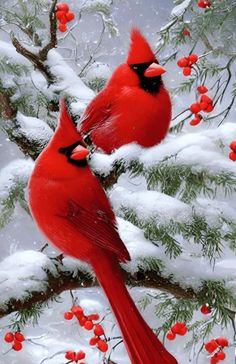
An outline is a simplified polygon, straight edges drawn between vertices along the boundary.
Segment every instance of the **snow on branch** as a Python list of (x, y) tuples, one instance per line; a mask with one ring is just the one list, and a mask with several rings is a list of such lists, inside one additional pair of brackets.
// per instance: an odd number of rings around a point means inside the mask
[[(0, 287), (1, 291), (0, 306), (0, 318), (13, 312), (32, 307), (35, 303), (42, 303), (66, 290), (97, 286), (98, 283), (87, 266), (84, 264), (69, 258), (61, 259), (61, 255), (57, 258), (50, 258), (40, 252), (30, 251), (18, 252), (4, 259), (0, 264)], [(134, 273), (130, 273), (123, 269), (123, 275), (126, 282), (132, 286), (142, 286), (160, 289), (170, 293), (178, 297), (193, 298), (195, 294), (191, 288), (187, 289), (181, 288), (177, 283), (173, 283), (168, 279), (163, 277), (154, 270), (145, 270), (140, 260), (139, 270)]]

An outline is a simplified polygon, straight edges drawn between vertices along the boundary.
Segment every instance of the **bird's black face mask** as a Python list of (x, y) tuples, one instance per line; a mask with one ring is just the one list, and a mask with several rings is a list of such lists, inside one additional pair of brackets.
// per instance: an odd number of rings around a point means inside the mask
[(140, 82), (140, 87), (147, 92), (151, 93), (155, 93), (159, 91), (160, 86), (163, 84), (161, 76), (146, 77), (144, 74), (147, 69), (153, 62), (148, 62), (144, 63), (134, 64), (129, 65), (132, 70), (138, 75)]
[[(78, 141), (68, 146), (62, 147), (58, 149), (58, 152), (65, 155), (67, 157), (67, 161), (72, 164), (80, 167), (84, 167), (88, 165), (87, 160), (86, 158), (89, 153), (89, 152), (80, 141)], [(82, 148), (77, 148), (80, 147)]]

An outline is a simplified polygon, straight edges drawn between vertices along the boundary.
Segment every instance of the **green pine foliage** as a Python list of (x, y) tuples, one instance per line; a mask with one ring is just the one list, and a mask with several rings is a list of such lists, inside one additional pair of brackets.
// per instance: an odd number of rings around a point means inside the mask
[(7, 225), (11, 220), (11, 218), (14, 212), (16, 204), (19, 203), (22, 208), (28, 212), (28, 206), (26, 202), (24, 194), (25, 190), (25, 185), (26, 184), (21, 181), (17, 180), (11, 187), (8, 192), (7, 196), (1, 199), (0, 200), (0, 229), (1, 229)]

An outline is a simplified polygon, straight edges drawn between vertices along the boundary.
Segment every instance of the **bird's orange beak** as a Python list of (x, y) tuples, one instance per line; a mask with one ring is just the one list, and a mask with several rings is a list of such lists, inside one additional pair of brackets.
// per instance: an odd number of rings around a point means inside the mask
[(77, 145), (79, 146), (76, 146), (72, 152), (72, 153), (70, 157), (71, 159), (76, 160), (82, 160), (86, 158), (90, 152), (89, 151), (89, 150), (81, 145)]
[(153, 63), (145, 70), (144, 75), (146, 77), (152, 77), (159, 76), (167, 71), (166, 70), (166, 69), (162, 66), (156, 63)]

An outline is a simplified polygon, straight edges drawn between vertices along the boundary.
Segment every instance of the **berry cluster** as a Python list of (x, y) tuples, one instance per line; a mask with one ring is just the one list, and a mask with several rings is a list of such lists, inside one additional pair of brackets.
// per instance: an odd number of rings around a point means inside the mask
[(211, 340), (204, 344), (204, 347), (206, 351), (211, 354), (213, 353), (213, 354), (210, 358), (210, 364), (216, 364), (220, 361), (225, 359), (226, 355), (222, 348), (224, 348), (228, 346), (228, 341), (225, 337), (221, 337), (221, 336)]
[(231, 150), (229, 153), (229, 157), (232, 161), (236, 161), (236, 140), (234, 141), (232, 141), (229, 145), (229, 146)]
[(85, 358), (86, 354), (84, 351), (80, 350), (79, 352), (69, 351), (68, 350), (65, 354), (65, 358), (71, 361), (75, 361), (77, 363), (79, 362), (79, 364), (86, 364), (84, 363), (86, 362), (82, 361), (79, 360), (83, 360)]
[(187, 333), (187, 328), (185, 323), (177, 321), (176, 323), (172, 325), (170, 329), (166, 334), (166, 338), (169, 340), (174, 340), (176, 336), (176, 334), (183, 336)]
[(196, 63), (198, 60), (198, 56), (195, 54), (193, 53), (189, 55), (181, 58), (177, 61), (177, 65), (181, 68), (183, 68), (183, 75), (185, 76), (189, 76), (191, 73), (192, 69), (192, 65)]
[[(82, 327), (87, 330), (93, 330), (94, 336), (91, 337), (89, 341), (89, 345), (93, 346), (97, 345), (96, 346), (100, 351), (105, 353), (108, 349), (108, 345), (105, 336), (104, 330), (101, 324), (95, 323), (93, 322), (99, 320), (99, 316), (97, 313), (93, 313), (89, 315), (84, 315), (84, 311), (81, 307), (77, 305), (73, 305), (70, 311), (68, 311), (64, 313), (64, 317), (66, 320), (70, 320), (74, 317), (76, 317), (81, 327)], [(81, 351), (77, 353), (72, 351), (68, 351), (70, 352), (66, 352), (66, 358), (75, 361), (77, 361), (84, 358), (84, 357), (79, 359), (77, 358), (81, 355)], [(85, 364), (82, 362), (80, 362), (80, 364)]]
[(4, 339), (7, 343), (11, 343), (12, 345), (12, 349), (16, 351), (20, 351), (22, 348), (22, 343), (25, 339), (24, 335), (19, 331), (18, 331), (14, 333), (12, 332), (8, 332), (4, 335)]
[(199, 124), (202, 118), (202, 115), (199, 114), (200, 111), (204, 111), (204, 112), (208, 113), (212, 112), (214, 108), (213, 106), (213, 102), (212, 98), (211, 98), (205, 94), (208, 90), (206, 86), (202, 85), (201, 85), (197, 87), (197, 90), (200, 95), (200, 96), (197, 102), (192, 103), (189, 108), (192, 113), (194, 113), (194, 118), (190, 121), (190, 125), (194, 126), (195, 125)]
[(108, 346), (106, 341), (103, 339), (101, 339), (101, 336), (104, 336), (104, 331), (101, 325), (100, 324), (96, 324), (94, 327), (94, 336), (90, 338), (89, 344), (92, 346), (96, 345), (98, 349), (102, 352), (106, 352), (108, 350)]
[(58, 30), (62, 31), (60, 32), (65, 32), (67, 29), (66, 23), (71, 21), (73, 20), (75, 16), (73, 12), (69, 11), (69, 6), (65, 3), (58, 3), (56, 6), (55, 15), (59, 22), (58, 25)]
[(207, 304), (203, 304), (200, 308), (201, 313), (206, 315), (207, 314), (211, 313), (211, 309), (209, 305)]
[(198, 0), (198, 5), (197, 3), (198, 7), (203, 8), (207, 8), (211, 7), (211, 2), (208, 0)]

